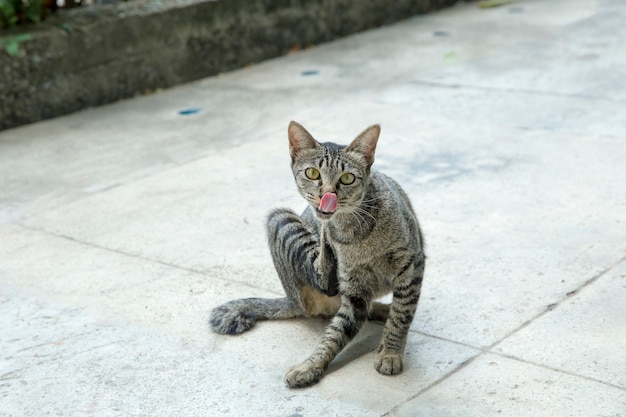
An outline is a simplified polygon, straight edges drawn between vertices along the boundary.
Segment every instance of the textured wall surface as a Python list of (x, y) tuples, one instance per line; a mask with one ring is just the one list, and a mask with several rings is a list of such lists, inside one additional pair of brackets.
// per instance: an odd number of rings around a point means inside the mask
[[(21, 29), (30, 31), (32, 39), (20, 45), (21, 52), (15, 58), (0, 52), (0, 130), (133, 96), (155, 89), (168, 87), (244, 66), (284, 54), (293, 49), (303, 48), (454, 4), (457, 0), (377, 0), (363, 1), (341, 0), (219, 0), (205, 1), (136, 2), (113, 7), (94, 7), (68, 11), (53, 17), (40, 27)], [(3, 38), (8, 39), (16, 34), (8, 31)]]

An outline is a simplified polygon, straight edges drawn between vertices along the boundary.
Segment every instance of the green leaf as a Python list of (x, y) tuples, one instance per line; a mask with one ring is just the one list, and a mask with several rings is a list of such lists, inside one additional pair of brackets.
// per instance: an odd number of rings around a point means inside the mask
[(9, 19), (9, 26), (15, 26), (19, 20), (17, 15), (11, 15)]
[(12, 27), (17, 23), (18, 17), (16, 13), (15, 5), (10, 3), (6, 0), (0, 0), (0, 29)]
[(19, 51), (19, 43), (17, 42), (10, 42), (6, 45), (5, 49), (7, 53), (11, 56), (15, 56), (18, 55)]
[(31, 39), (32, 37), (30, 34), (26, 33), (24, 34), (20, 34), (13, 37), (7, 40), (0, 39), (0, 47), (5, 44), (5, 50), (9, 56), (17, 56), (19, 53), (19, 45), (20, 43)]
[(512, 0), (483, 0), (478, 2), (478, 7), (481, 8), (490, 8), (497, 7), (508, 4), (512, 3)]
[(68, 23), (63, 23), (59, 25), (60, 28), (69, 34), (72, 34), (74, 30), (73, 29)]
[(32, 37), (32, 35), (28, 33), (23, 33), (25, 34), (19, 34), (10, 39), (9, 42), (15, 42), (19, 43), (30, 40)]
[(30, 21), (35, 23), (39, 23), (41, 22), (41, 18), (40, 11), (30, 9), (27, 13), (27, 16)]
[(453, 51), (449, 51), (451, 52), (447, 52), (444, 56), (444, 59), (449, 62), (452, 62), (456, 60), (456, 55)]

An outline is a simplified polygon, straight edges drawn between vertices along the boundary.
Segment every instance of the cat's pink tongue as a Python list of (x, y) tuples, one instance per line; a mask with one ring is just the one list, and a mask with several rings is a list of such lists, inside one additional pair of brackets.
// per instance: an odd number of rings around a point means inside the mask
[(328, 213), (334, 213), (337, 207), (337, 197), (335, 193), (326, 192), (322, 197), (318, 208), (323, 212)]

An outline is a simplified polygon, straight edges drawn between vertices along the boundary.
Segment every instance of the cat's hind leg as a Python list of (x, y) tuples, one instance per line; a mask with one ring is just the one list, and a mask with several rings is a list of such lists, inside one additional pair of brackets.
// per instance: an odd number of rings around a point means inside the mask
[(336, 260), (332, 251), (328, 246), (320, 244), (321, 238), (310, 213), (305, 211), (302, 217), (288, 209), (276, 209), (268, 215), (267, 226), (268, 243), (274, 265), (288, 299), (306, 317), (319, 316), (333, 316), (338, 310), (341, 304), (340, 298), (337, 294)]
[(275, 267), (287, 297), (274, 299), (250, 298), (230, 301), (212, 310), (210, 324), (214, 331), (224, 334), (237, 334), (250, 329), (259, 320), (285, 319), (299, 317), (324, 316), (333, 316), (339, 309), (341, 302), (339, 295), (329, 296), (319, 288), (328, 288), (329, 277), (336, 279), (332, 274), (337, 270), (333, 254), (320, 249), (320, 239), (315, 229), (306, 224), (304, 219), (291, 210), (285, 209), (276, 209), (268, 215), (267, 226), (268, 244)]

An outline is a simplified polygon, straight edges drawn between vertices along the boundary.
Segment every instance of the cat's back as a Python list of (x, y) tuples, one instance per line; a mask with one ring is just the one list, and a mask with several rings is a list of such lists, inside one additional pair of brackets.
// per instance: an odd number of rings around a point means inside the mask
[(372, 170), (370, 180), (371, 180), (372, 190), (367, 193), (375, 194), (370, 196), (366, 196), (367, 199), (375, 200), (379, 210), (376, 222), (375, 232), (373, 237), (377, 239), (381, 245), (387, 244), (393, 246), (413, 247), (420, 250), (422, 246), (422, 237), (417, 218), (410, 200), (408, 196), (399, 183), (389, 176), (379, 171)]
[(371, 191), (368, 190), (368, 194), (374, 192), (376, 200), (379, 200), (381, 207), (386, 208), (384, 215), (385, 214), (391, 215), (394, 212), (406, 212), (410, 213), (415, 217), (412, 205), (408, 196), (399, 183), (389, 176), (377, 170), (372, 169), (370, 179), (373, 190)]

